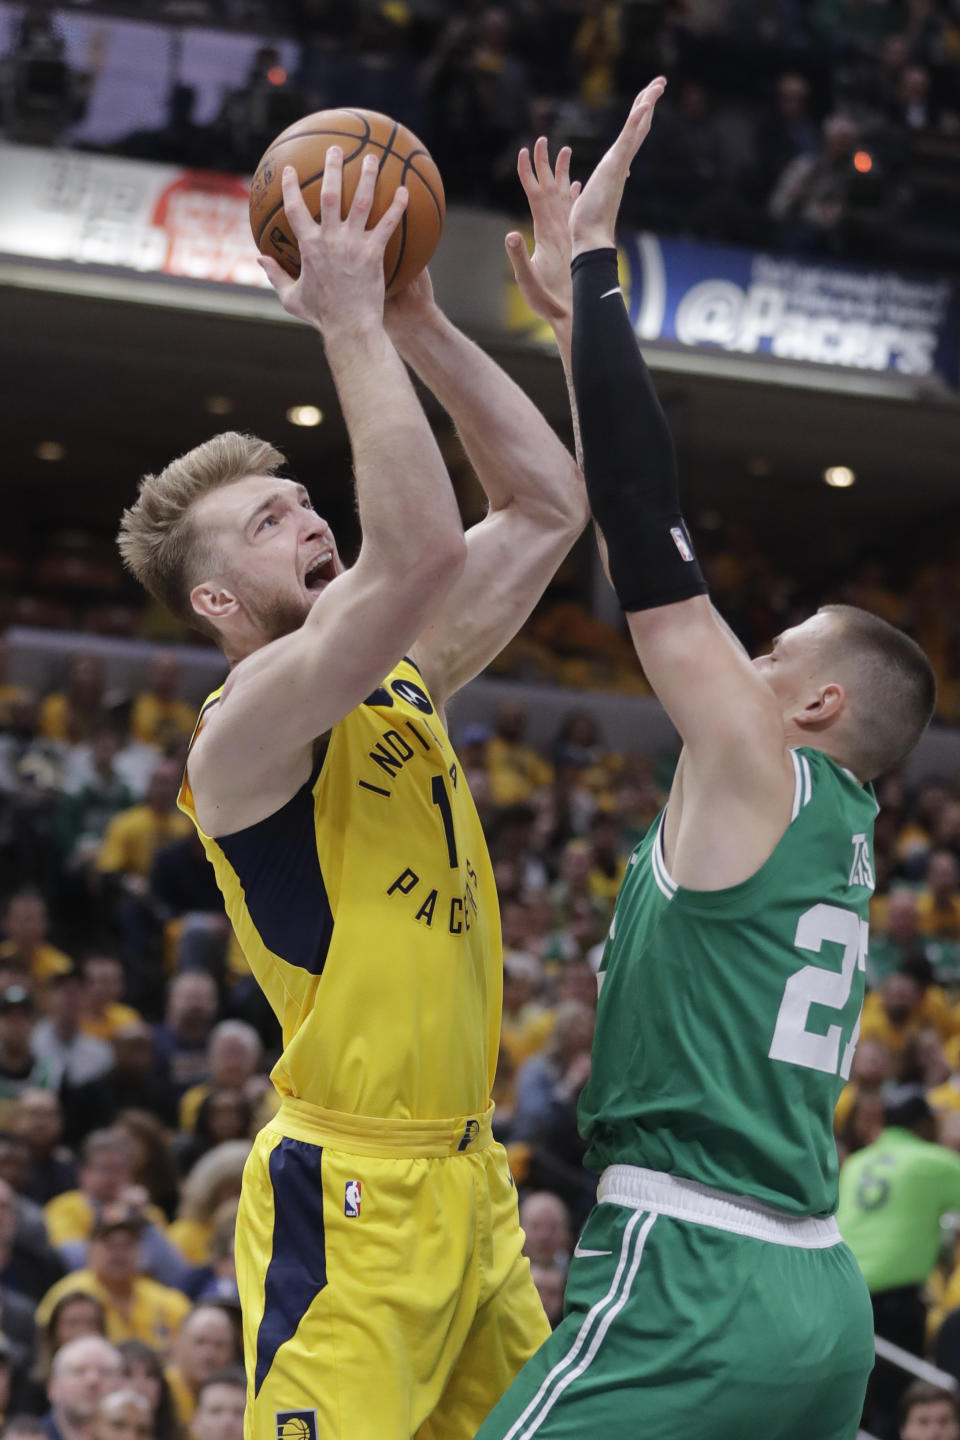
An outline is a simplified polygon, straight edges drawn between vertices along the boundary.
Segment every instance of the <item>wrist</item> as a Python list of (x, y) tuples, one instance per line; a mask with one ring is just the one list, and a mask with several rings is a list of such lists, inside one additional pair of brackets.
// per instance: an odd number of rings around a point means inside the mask
[(450, 322), (436, 303), (430, 302), (411, 313), (393, 314), (389, 305), (385, 309), (384, 324), (387, 333), (397, 349), (405, 359), (411, 359), (420, 350), (422, 343), (443, 332)]
[(572, 258), (593, 250), (616, 248), (615, 238), (613, 232), (600, 228), (592, 228), (572, 236)]

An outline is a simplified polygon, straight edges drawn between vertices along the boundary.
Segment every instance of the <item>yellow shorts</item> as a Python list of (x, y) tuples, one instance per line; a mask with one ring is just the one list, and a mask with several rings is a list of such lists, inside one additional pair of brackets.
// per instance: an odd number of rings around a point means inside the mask
[(237, 1228), (236, 1255), (249, 1385), (244, 1440), (470, 1440), (515, 1375), (551, 1332), (521, 1249), (516, 1197), (504, 1149), (491, 1140), (490, 1115), (424, 1122), (387, 1122), (342, 1115), (288, 1100), (257, 1137), (245, 1170)]

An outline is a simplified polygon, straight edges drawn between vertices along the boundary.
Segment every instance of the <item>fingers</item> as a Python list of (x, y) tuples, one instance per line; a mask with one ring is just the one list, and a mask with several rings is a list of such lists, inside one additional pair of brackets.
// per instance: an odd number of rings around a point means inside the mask
[(407, 206), (409, 198), (409, 192), (405, 186), (399, 186), (395, 192), (390, 205), (377, 224), (370, 233), (384, 249), (399, 223)]
[(545, 137), (540, 136), (537, 140), (534, 147), (534, 162), (537, 179), (540, 185), (545, 188), (551, 187), (554, 182), (554, 176), (549, 163), (548, 143)]
[(291, 229), (298, 243), (303, 241), (314, 227), (314, 221), (303, 199), (296, 170), (293, 166), (284, 166), (281, 178), (281, 184), (285, 213)]
[(295, 283), (290, 276), (276, 260), (272, 257), (261, 255), (258, 258), (258, 262), (273, 287), (279, 294), (286, 286)]
[(341, 216), (343, 153), (341, 147), (332, 145), (326, 151), (323, 174), (321, 183), (320, 204), (321, 223), (325, 225), (335, 224)]
[(570, 146), (563, 146), (558, 154), (554, 172), (557, 185), (563, 192), (569, 185), (570, 166), (572, 155)]
[(525, 194), (531, 203), (540, 186), (534, 174), (529, 150), (525, 147), (518, 154), (518, 176)]
[(363, 157), (360, 176), (347, 219), (356, 228), (363, 229), (366, 225), (368, 216), (372, 207), (379, 171), (379, 165), (376, 155), (369, 153)]
[(582, 183), (578, 180), (572, 183), (570, 187), (570, 195), (571, 201), (575, 201), (580, 194), (582, 189)]

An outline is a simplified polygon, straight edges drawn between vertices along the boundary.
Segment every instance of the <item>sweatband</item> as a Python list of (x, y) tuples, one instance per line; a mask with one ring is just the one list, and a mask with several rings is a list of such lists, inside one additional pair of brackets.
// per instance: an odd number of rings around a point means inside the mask
[(680, 508), (675, 454), (670, 430), (639, 348), (620, 291), (616, 249), (606, 248), (582, 253), (572, 262), (573, 294), (572, 374), (583, 448), (585, 482), (592, 512), (606, 542), (612, 583), (624, 611), (631, 612), (663, 606), (706, 593), (707, 586), (693, 550)]

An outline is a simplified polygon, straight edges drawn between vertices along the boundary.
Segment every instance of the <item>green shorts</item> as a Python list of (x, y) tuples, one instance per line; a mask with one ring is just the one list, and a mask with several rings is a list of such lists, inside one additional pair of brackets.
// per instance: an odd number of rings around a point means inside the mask
[(627, 1166), (614, 1166), (602, 1177), (599, 1196), (575, 1251), (568, 1279), (564, 1320), (522, 1371), (478, 1432), (477, 1440), (737, 1440), (854, 1440), (874, 1355), (872, 1309), (864, 1278), (832, 1220), (793, 1220), (671, 1177)]

